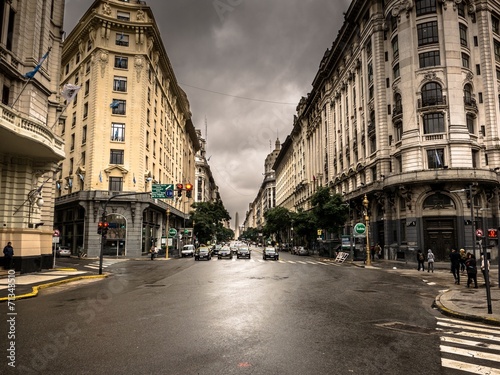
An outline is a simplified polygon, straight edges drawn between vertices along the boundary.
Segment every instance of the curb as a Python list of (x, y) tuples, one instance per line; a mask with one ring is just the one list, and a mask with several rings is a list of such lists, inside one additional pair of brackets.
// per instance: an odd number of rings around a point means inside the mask
[(104, 278), (108, 277), (107, 273), (106, 275), (85, 275), (57, 281), (39, 285), (32, 287), (32, 291), (30, 293), (26, 293), (21, 295), (17, 295), (11, 298), (7, 297), (1, 297), (0, 302), (11, 301), (36, 297), (41, 289), (43, 289), (63, 284), (81, 280), (86, 279), (95, 279)]

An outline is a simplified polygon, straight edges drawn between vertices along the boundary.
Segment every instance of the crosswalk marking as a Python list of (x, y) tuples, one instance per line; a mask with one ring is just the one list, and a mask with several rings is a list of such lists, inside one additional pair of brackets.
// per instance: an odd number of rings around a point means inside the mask
[(442, 359), (442, 365), (443, 367), (456, 369), (468, 372), (479, 375), (500, 375), (500, 370), (492, 368), (479, 365), (475, 365), (470, 363), (464, 362), (448, 359)]
[[(102, 267), (105, 268), (106, 268), (114, 264), (126, 261), (129, 259), (104, 259), (103, 262)], [(85, 266), (84, 267), (92, 269), (98, 269), (100, 268), (99, 263), (99, 261), (95, 261)]]
[(473, 358), (482, 359), (498, 362), (500, 362), (500, 356), (498, 355), (480, 351), (468, 349), (464, 349), (460, 348), (441, 345), (440, 348), (442, 352), (453, 354), (460, 355)]

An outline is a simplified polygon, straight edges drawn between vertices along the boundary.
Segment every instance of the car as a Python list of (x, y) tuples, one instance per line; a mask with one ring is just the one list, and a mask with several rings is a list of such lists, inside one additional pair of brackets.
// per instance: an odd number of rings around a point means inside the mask
[(212, 253), (215, 257), (216, 254), (217, 256), (219, 252), (222, 247), (222, 245), (218, 244), (216, 245), (215, 245), (212, 251)]
[(232, 259), (232, 252), (229, 246), (223, 246), (218, 253), (218, 259), (220, 259), (225, 258)]
[(274, 247), (269, 246), (265, 248), (263, 252), (263, 259), (266, 260), (270, 258), (275, 260), (279, 260), (279, 255), (277, 251)]
[(296, 254), (300, 256), (304, 255), (305, 256), (309, 255), (309, 251), (305, 248), (301, 246), (298, 249)]
[(184, 245), (181, 251), (181, 257), (193, 257), (194, 255), (195, 248), (194, 245)]
[(211, 253), (209, 247), (200, 247), (195, 251), (194, 258), (195, 261), (198, 261), (202, 259), (211, 260)]
[(70, 257), (71, 255), (71, 249), (67, 246), (59, 246), (56, 251), (56, 256), (59, 257)]
[(245, 246), (242, 246), (238, 248), (236, 255), (237, 255), (237, 259), (242, 258), (246, 258), (250, 259), (251, 257), (250, 249), (249, 248)]

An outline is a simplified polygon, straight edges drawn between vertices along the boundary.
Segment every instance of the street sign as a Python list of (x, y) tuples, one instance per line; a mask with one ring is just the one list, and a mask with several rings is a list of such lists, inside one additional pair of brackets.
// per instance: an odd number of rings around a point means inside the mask
[(354, 227), (354, 236), (361, 237), (363, 237), (365, 234), (366, 230), (366, 226), (362, 223), (357, 223)]
[(170, 228), (169, 231), (169, 236), (172, 237), (176, 236), (177, 234), (177, 230), (174, 228)]
[(154, 199), (173, 199), (174, 195), (174, 185), (172, 184), (153, 184), (152, 187), (152, 196), (150, 196)]
[(53, 237), (59, 237), (60, 235), (60, 231), (57, 229), (55, 229), (53, 233)]
[(483, 233), (482, 229), (477, 229), (476, 232), (476, 236), (479, 237), (483, 237)]

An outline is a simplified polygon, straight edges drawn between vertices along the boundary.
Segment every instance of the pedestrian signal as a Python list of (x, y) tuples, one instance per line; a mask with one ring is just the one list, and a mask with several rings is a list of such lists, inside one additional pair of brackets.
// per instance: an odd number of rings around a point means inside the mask
[(497, 229), (488, 229), (488, 238), (497, 238), (498, 234), (498, 233)]

